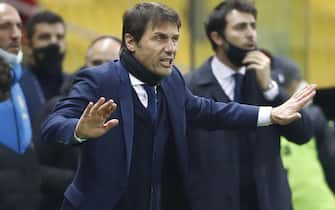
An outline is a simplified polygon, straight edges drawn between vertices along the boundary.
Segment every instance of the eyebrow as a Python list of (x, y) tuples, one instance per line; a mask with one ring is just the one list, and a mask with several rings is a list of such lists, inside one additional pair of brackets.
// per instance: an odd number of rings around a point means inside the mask
[[(159, 36), (169, 37), (169, 34), (161, 32), (154, 32), (154, 35)], [(179, 37), (180, 36), (179, 32), (178, 34), (172, 34), (171, 37)]]

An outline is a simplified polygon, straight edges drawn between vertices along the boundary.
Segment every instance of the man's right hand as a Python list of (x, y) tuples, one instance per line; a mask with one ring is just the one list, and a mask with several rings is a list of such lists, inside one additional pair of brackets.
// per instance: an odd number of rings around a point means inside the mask
[(103, 135), (119, 123), (118, 119), (112, 119), (106, 122), (108, 118), (115, 110), (117, 106), (112, 99), (107, 101), (102, 97), (94, 104), (91, 102), (87, 105), (76, 126), (75, 133), (76, 137), (83, 139), (95, 138), (99, 137)]

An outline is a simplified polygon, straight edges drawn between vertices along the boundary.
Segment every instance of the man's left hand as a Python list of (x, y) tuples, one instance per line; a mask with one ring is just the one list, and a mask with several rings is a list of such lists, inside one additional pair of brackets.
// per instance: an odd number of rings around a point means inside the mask
[(301, 118), (301, 114), (299, 112), (305, 105), (307, 103), (313, 98), (316, 93), (316, 85), (307, 85), (307, 86), (293, 94), (287, 101), (279, 106), (272, 108), (271, 114), (271, 118), (272, 124), (286, 125), (296, 120)]

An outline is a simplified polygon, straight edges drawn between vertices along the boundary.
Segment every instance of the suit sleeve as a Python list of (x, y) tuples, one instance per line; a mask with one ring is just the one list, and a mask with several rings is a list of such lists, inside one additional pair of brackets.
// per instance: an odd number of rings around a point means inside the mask
[(193, 95), (184, 83), (185, 93), (185, 101), (186, 116), (188, 121), (192, 126), (212, 130), (227, 128), (256, 128), (257, 124), (259, 108), (258, 106), (244, 105), (232, 102), (231, 103), (215, 102), (214, 100), (206, 98)]
[(75, 127), (83, 111), (87, 105), (90, 101), (94, 102), (97, 101), (98, 92), (98, 87), (97, 83), (96, 78), (93, 77), (94, 73), (89, 71), (84, 71), (79, 73), (75, 79), (73, 87), (67, 97), (56, 104), (54, 112), (43, 122), (41, 129), (41, 137), (43, 141), (54, 142), (59, 142), (67, 144), (74, 142), (74, 133)]

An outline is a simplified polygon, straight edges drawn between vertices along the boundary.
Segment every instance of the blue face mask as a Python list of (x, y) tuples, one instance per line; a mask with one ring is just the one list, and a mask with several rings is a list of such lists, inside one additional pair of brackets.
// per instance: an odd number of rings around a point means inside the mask
[(10, 53), (0, 48), (0, 57), (4, 59), (5, 61), (6, 62), (11, 65), (19, 64), (21, 63), (23, 58), (23, 54), (21, 50), (16, 54)]

